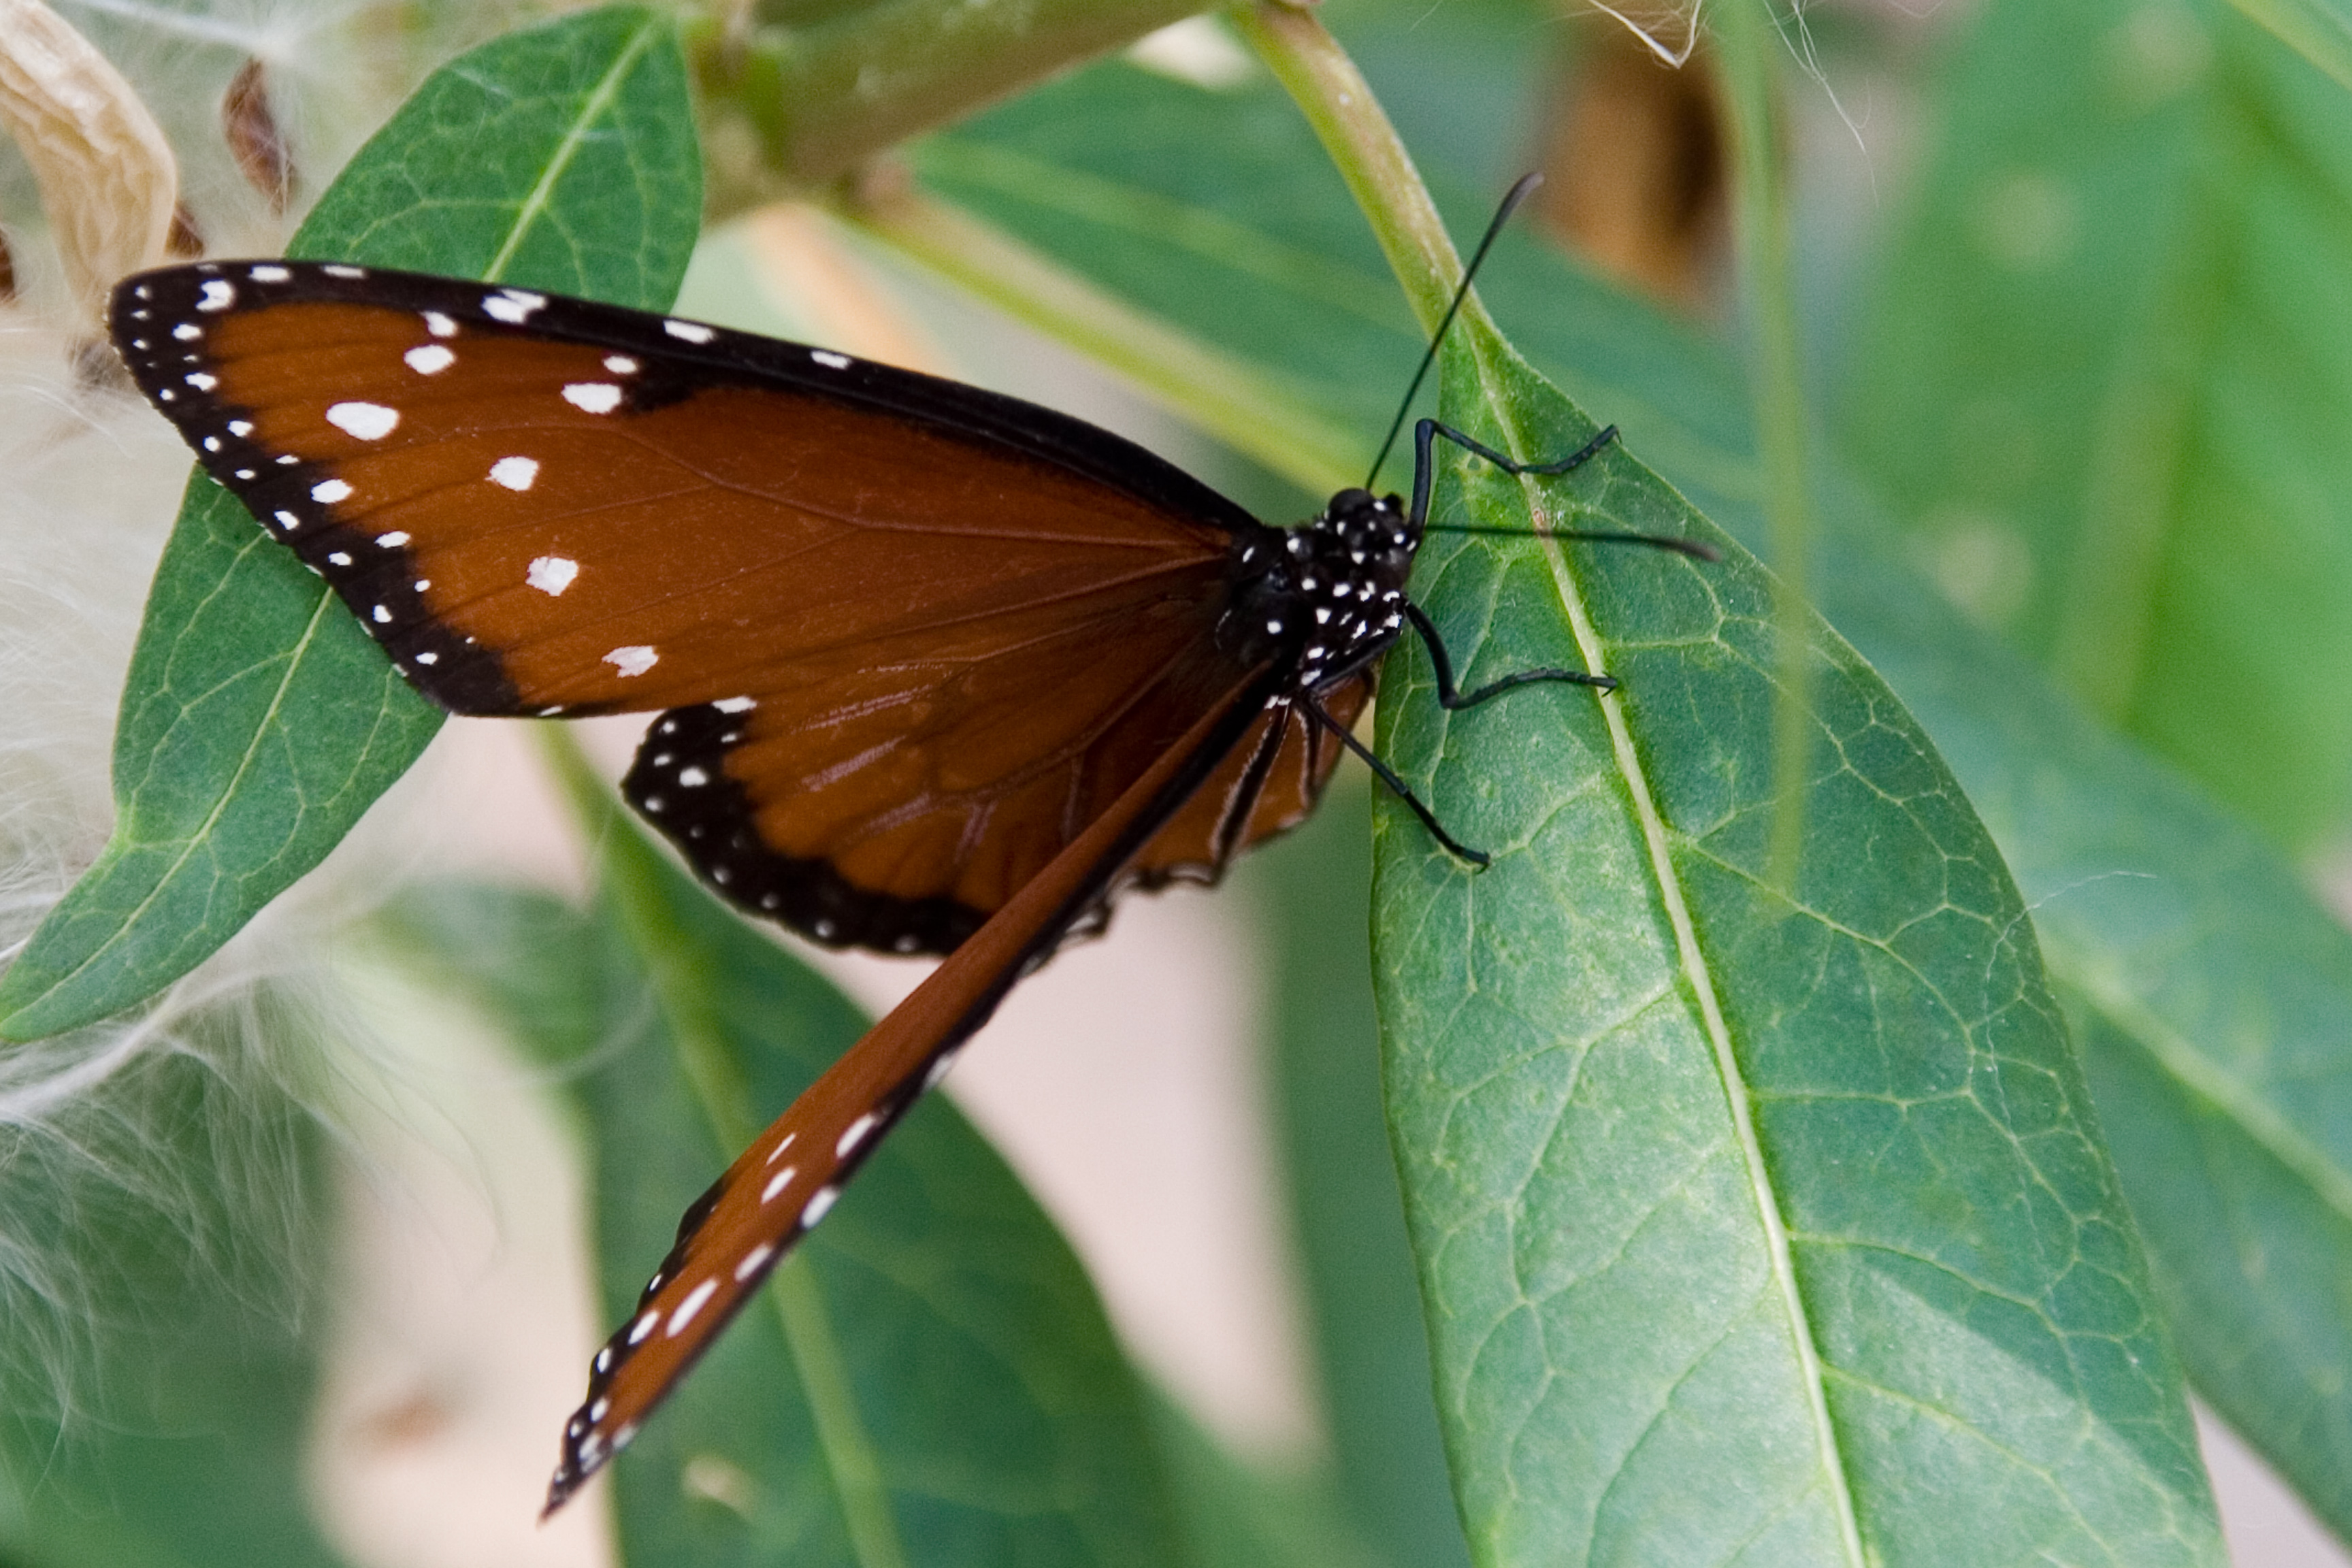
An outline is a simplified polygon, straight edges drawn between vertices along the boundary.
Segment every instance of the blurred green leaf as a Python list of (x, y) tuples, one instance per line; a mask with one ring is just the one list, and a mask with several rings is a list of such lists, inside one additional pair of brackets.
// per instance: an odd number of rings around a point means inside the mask
[(2219, 1), (2155, 5), (2116, 0), (2069, 5), (2000, 0), (1968, 28), (1939, 87), (1941, 136), (1884, 273), (1846, 396), (1847, 440), (1862, 475), (1891, 499), (1946, 588), (2055, 671), (2060, 680), (2292, 846), (2312, 845), (2352, 819), (2352, 726), (2342, 721), (2352, 657), (2352, 454), (2340, 416), (2352, 390), (2352, 96)]
[(2231, 0), (2237, 8), (2269, 29), (2345, 87), (2352, 88), (2352, 10), (2341, 0)]
[(1184, 1531), (1191, 1568), (1371, 1568), (1380, 1561), (1349, 1526), (1328, 1475), (1318, 1466), (1286, 1471), (1245, 1463), (1228, 1451), (1172, 1401), (1161, 1396), (1151, 1401), (1161, 1448)]
[[(941, 1097), (932, 1096), (893, 1133), (839, 1205), (614, 1467), (624, 1551), (635, 1563), (728, 1563), (1136, 1565), (1186, 1562), (1149, 1412), (1082, 1268), (1007, 1166)], [(478, 889), (445, 896), (403, 922), (407, 940), (436, 973), (467, 984), (537, 1055), (569, 1070), (593, 1163), (604, 1308), (619, 1321), (674, 1237), (678, 1215), (737, 1151), (681, 1060), (686, 1051), (716, 1047), (721, 1058), (697, 1070), (740, 1090), (736, 1114), (755, 1126), (783, 1108), (864, 1031), (864, 1019), (829, 984), (720, 907), (617, 816), (604, 838), (604, 891), (593, 917)]]
[[(115, 830), (100, 858), (51, 913), (0, 983), (0, 1038), (32, 1039), (120, 1012), (184, 974), (327, 854), (437, 731), (442, 715), (413, 691), (325, 588), (290, 552), (270, 546), (237, 501), (199, 475), (160, 566), (123, 698), (114, 754)], [(661, 309), (673, 298), (699, 222), (699, 166), (682, 61), (664, 16), (625, 5), (585, 13), (480, 47), (436, 72), (356, 157), (300, 228), (289, 254), (512, 281)]]

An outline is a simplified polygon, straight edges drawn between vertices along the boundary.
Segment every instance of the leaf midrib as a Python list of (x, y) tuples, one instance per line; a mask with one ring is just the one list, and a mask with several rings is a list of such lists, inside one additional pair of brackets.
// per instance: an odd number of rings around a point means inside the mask
[[(1749, 1092), (1736, 1056), (1721, 998), (1696, 936), (1696, 924), (1672, 860), (1666, 824), (1650, 788), (1622, 700), (1615, 692), (1600, 693), (1599, 706), (1610, 736), (1614, 764), (1643, 836), (1655, 889), (1675, 936), (1678, 965), (1696, 1003), (1716, 1063), (1748, 1184), (1755, 1199), (1774, 1284), (1784, 1303), (1822, 1464), (1836, 1516), (1845, 1561), (1854, 1568), (1868, 1563), (1860, 1537), (1857, 1513), (1827, 1402), (1825, 1369), (1810, 1331), (1810, 1319), (1794, 1268), (1790, 1239), (1753, 1121)], [(1566, 620), (1588, 669), (1607, 669), (1607, 644), (1591, 620), (1558, 543), (1549, 539), (1540, 476), (1518, 476), (1533, 518), (1546, 536), (1545, 558)], [(1489, 332), (1465, 321), (1465, 336), (1480, 381), (1481, 395), (1503, 432), (1506, 449), (1526, 461), (1536, 445), (1514, 414)]]

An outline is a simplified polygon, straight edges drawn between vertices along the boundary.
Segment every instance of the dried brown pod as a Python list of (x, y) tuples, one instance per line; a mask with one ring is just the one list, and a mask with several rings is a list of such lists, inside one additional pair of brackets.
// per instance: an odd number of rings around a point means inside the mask
[(289, 205), (293, 182), (292, 160), (286, 141), (269, 105), (263, 63), (258, 58), (249, 58), (234, 77), (221, 104), (224, 133), (237, 166), (250, 184), (267, 199), (273, 213), (282, 215)]
[(201, 258), (205, 252), (205, 241), (202, 231), (193, 215), (184, 204), (175, 203), (166, 239), (166, 253), (174, 259), (187, 260)]
[(1572, 67), (1553, 79), (1543, 163), (1549, 181), (1535, 203), (1539, 223), (1604, 271), (1686, 309), (1703, 307), (1728, 231), (1723, 135), (1706, 72), (1667, 64), (1652, 46), (1608, 16), (1585, 19)]

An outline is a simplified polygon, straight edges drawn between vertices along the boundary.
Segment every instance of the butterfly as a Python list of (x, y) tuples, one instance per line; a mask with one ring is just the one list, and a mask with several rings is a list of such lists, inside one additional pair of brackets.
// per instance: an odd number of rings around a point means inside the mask
[(622, 791), (722, 898), (824, 944), (946, 956), (934, 973), (799, 1098), (690, 1207), (632, 1316), (594, 1355), (586, 1399), (564, 1429), (550, 1512), (617, 1451), (1017, 982), (1067, 941), (1099, 929), (1124, 889), (1215, 880), (1234, 856), (1305, 818), (1345, 750), (1360, 754), (1454, 855), (1482, 865), (1349, 731), (1373, 694), (1378, 661), (1410, 626), (1429, 644), (1444, 703), (1465, 708), (1530, 680), (1613, 686), (1607, 675), (1543, 668), (1461, 693), (1442, 642), (1404, 586), (1427, 521), (1434, 439), (1448, 438), (1511, 472), (1565, 473), (1592, 457), (1614, 430), (1557, 462), (1523, 465), (1430, 419), (1417, 425), (1412, 499), (1346, 489), (1304, 527), (1276, 530), (1149, 451), (1073, 417), (973, 387), (815, 348), (533, 290), (341, 264), (252, 259), (171, 268), (125, 279), (112, 297), (111, 333), (138, 385), (264, 527), (328, 582), (417, 689), (457, 714), (549, 718), (657, 711)]

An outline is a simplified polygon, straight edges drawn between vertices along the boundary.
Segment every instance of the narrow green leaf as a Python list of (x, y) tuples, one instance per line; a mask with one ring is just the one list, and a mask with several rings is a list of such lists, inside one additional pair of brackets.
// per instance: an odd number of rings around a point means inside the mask
[(2352, 88), (2352, 10), (2340, 0), (2231, 0), (2239, 10), (2268, 28), (2344, 87)]
[[(1604, 667), (1627, 683), (1612, 700), (1560, 689), (1448, 717), (1428, 700), (1428, 661), (1415, 649), (1391, 658), (1381, 743), (1456, 835), (1497, 855), (1483, 876), (1450, 860), (1393, 805), (1379, 816), (1374, 932), (1393, 1132), (1422, 1269), (1445, 1432), (1475, 1560), (1485, 1565), (1585, 1556), (1662, 1562), (2218, 1563), (2221, 1549), (2178, 1374), (2022, 905), (1985, 832), (1927, 741), (1863, 660), (1817, 620), (1810, 627), (1820, 752), (1793, 899), (1763, 879), (1771, 816), (1772, 586), (1738, 547), (1715, 567), (1642, 552), (1438, 539), (1414, 579), (1471, 683), (1536, 664)], [(1573, 450), (1593, 426), (1497, 343), (1466, 338), (1448, 352), (1446, 409), (1480, 438), (1528, 455)], [(1684, 534), (1713, 532), (1639, 463), (1613, 451), (1539, 492), (1556, 524)], [(1480, 461), (1446, 461), (1444, 516), (1528, 527), (1521, 488)]]
[[(443, 716), (412, 691), (319, 582), (288, 552), (268, 546), (238, 503), (199, 475), (163, 558), (123, 697), (114, 753), (115, 830), (100, 858), (44, 923), (0, 983), (0, 1038), (29, 1040), (131, 1007), (187, 972), (326, 854), (430, 741)], [(289, 254), (509, 280), (658, 309), (673, 298), (699, 221), (699, 166), (682, 61), (666, 19), (640, 7), (594, 10), (480, 47), (436, 73), (354, 159), (297, 234)]]
[(1848, 442), (1863, 476), (1889, 498), (1949, 591), (2055, 672), (2061, 682), (2292, 846), (2323, 841), (2352, 819), (2352, 728), (2341, 721), (2352, 659), (2352, 454), (2337, 414), (2352, 396), (2352, 96), (2219, 1), (2151, 6), (2131, 0), (2000, 0), (1972, 23), (1942, 85), (1941, 138), (1906, 223), (1895, 237), (1846, 397)]
[[(614, 1467), (625, 1555), (634, 1562), (921, 1564), (1153, 1565), (1184, 1561), (1149, 1412), (1081, 1267), (1010, 1170), (944, 1100), (934, 1096), (893, 1133), (839, 1205)], [(827, 984), (714, 902), (617, 816), (605, 843), (604, 893), (594, 917), (477, 891), (442, 899), (403, 928), (438, 973), (461, 977), (533, 1050), (567, 1069), (593, 1158), (604, 1308), (617, 1322), (673, 1239), (678, 1215), (736, 1152), (733, 1132), (714, 1127), (710, 1094), (737, 1098), (728, 1117), (756, 1125), (782, 1108), (864, 1030), (863, 1018)]]

